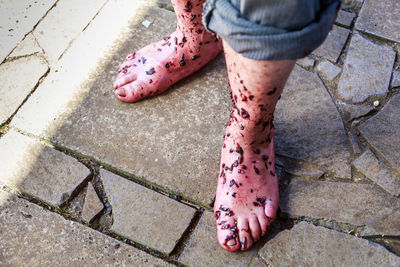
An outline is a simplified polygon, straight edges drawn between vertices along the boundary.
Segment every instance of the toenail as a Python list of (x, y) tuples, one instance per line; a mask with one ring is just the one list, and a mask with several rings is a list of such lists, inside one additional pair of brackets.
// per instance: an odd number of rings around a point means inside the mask
[(126, 97), (126, 93), (124, 89), (117, 89), (116, 92), (116, 94), (120, 96), (121, 97)]
[(246, 237), (243, 237), (240, 241), (241, 249), (244, 249), (246, 244)]
[(236, 240), (234, 239), (232, 239), (228, 241), (227, 244), (228, 246), (232, 246), (236, 245)]

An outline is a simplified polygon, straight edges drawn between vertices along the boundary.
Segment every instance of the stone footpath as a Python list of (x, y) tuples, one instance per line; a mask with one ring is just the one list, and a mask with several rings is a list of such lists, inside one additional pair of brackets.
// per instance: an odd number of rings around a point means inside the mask
[(169, 1), (133, 0), (63, 0), (11, 1), (0, 2), (0, 266), (96, 266), (288, 266), (400, 266), (400, 28), (400, 1), (349, 0), (344, 3), (333, 28), (324, 44), (308, 57), (298, 60), (277, 108), (275, 121), (277, 161), (281, 192), (280, 211), (267, 236), (248, 252), (228, 253), (217, 244), (212, 208), (217, 178), (220, 148), (230, 104), (223, 56), (161, 95), (135, 104), (121, 103), (114, 97), (112, 85), (120, 64), (128, 54), (151, 42), (162, 38), (174, 30), (176, 19)]

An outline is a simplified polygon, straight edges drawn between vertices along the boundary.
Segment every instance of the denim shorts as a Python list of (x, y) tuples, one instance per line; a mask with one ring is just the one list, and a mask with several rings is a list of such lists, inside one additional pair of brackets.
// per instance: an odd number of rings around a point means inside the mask
[(292, 60), (305, 57), (318, 47), (325, 39), (331, 29), (340, 5), (340, 0), (207, 0), (204, 5), (203, 14), (203, 23), (207, 30), (217, 34), (235, 51), (241, 54), (245, 57), (260, 60)]

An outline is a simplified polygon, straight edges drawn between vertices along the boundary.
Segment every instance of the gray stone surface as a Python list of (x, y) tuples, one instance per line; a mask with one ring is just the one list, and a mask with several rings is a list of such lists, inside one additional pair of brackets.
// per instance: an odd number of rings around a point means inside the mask
[(20, 190), (36, 197), (52, 205), (59, 205), (66, 201), (74, 190), (89, 174), (89, 170), (75, 159), (44, 145), (35, 139), (22, 135), (11, 129), (7, 134), (0, 139), (0, 183), (16, 187)]
[[(175, 29), (175, 14), (164, 9), (151, 8), (134, 1), (122, 0), (108, 3), (90, 25), (72, 45), (63, 57), (55, 71), (50, 74), (16, 116), (12, 124), (27, 131), (51, 140), (154, 183), (206, 205), (212, 202), (214, 196), (224, 126), (229, 114), (230, 101), (227, 86), (227, 76), (222, 56), (205, 68), (181, 82), (162, 95), (133, 104), (122, 103), (115, 98), (112, 86), (119, 66), (126, 55), (153, 41), (158, 40)], [(147, 29), (141, 23), (145, 19), (155, 21)], [(78, 58), (86, 59), (76, 64)], [(124, 11), (116, 18), (115, 13)], [(65, 81), (69, 82), (66, 90)]]
[(57, 60), (69, 45), (87, 25), (90, 21), (104, 4), (107, 0), (93, 0), (89, 1), (71, 0), (59, 0), (57, 4), (38, 25), (33, 32), (34, 35), (42, 48), (44, 49), (47, 60), (51, 63), (57, 62)]
[(17, 43), (21, 41), (26, 34), (33, 29), (33, 28), (42, 17), (52, 6), (57, 0), (21, 0), (17, 1), (9, 0), (0, 1), (0, 63), (4, 60), (9, 53), (13, 50)]
[(10, 55), (9, 57), (19, 57), (43, 52), (42, 51), (42, 49), (41, 49), (33, 35), (30, 33), (20, 42)]
[(269, 266), (396, 266), (400, 265), (400, 258), (390, 252), (381, 246), (366, 240), (357, 237), (321, 227), (312, 225), (305, 222), (301, 222), (295, 225), (291, 230), (286, 230), (280, 233), (266, 244), (259, 252), (259, 254)]
[(318, 178), (322, 176), (325, 172), (324, 171), (319, 169), (318, 167), (306, 162), (302, 162), (298, 160), (295, 160), (284, 157), (279, 157), (281, 156), (277, 155), (276, 160), (276, 164), (284, 167), (284, 170), (288, 173), (292, 174), (293, 175), (307, 177)]
[(343, 117), (345, 121), (350, 121), (357, 118), (361, 117), (367, 114), (374, 109), (373, 105), (367, 104), (349, 104), (339, 101), (338, 100), (339, 105), (343, 110), (344, 111), (344, 115)]
[(310, 67), (310, 69), (314, 67), (315, 63), (315, 59), (311, 57), (307, 56), (309, 57), (302, 58), (297, 60), (296, 63), (304, 68), (309, 69)]
[(154, 248), (167, 254), (171, 252), (183, 233), (189, 225), (195, 213), (195, 209), (180, 203), (167, 197), (107, 171), (101, 170), (101, 176), (103, 180), (105, 188), (111, 202), (114, 221), (111, 230), (117, 233), (150, 247)]
[(331, 30), (323, 44), (313, 52), (314, 55), (325, 58), (335, 63), (336, 63), (337, 60), (344, 46), (350, 32), (349, 30), (335, 25), (333, 25), (332, 30)]
[(205, 212), (202, 216), (196, 228), (192, 234), (183, 252), (180, 256), (178, 260), (191, 266), (248, 266), (252, 258), (256, 251), (256, 247), (253, 247), (251, 250), (243, 252), (236, 252), (234, 253), (225, 251), (217, 241), (217, 230), (214, 215), (210, 212)]
[(383, 189), (391, 194), (396, 196), (400, 195), (400, 178), (382, 162), (378, 160), (374, 154), (368, 149), (364, 153), (353, 162), (353, 165), (362, 173), (367, 177), (383, 188)]
[[(350, 151), (347, 138), (341, 118), (331, 98), (317, 74), (306, 71), (299, 67), (295, 67), (290, 77), (280, 100), (277, 105), (275, 116), (275, 144), (277, 153), (292, 158), (305, 160), (318, 165), (334, 173), (339, 177), (346, 178), (350, 177)], [(325, 123), (329, 120), (329, 124)]]
[(395, 56), (395, 52), (391, 46), (384, 44), (377, 44), (363, 37), (359, 34), (354, 34), (352, 38), (338, 87), (338, 97), (347, 102), (359, 103), (373, 95), (380, 95), (384, 96), (388, 91), (389, 84)]
[(351, 26), (351, 24), (355, 16), (355, 14), (354, 13), (343, 10), (339, 10), (338, 13), (337, 17), (336, 22), (337, 23), (347, 26)]
[(293, 179), (287, 188), (281, 196), (280, 207), (282, 211), (292, 217), (306, 216), (313, 218), (332, 220), (342, 223), (347, 223), (356, 226), (365, 226), (360, 235), (400, 235), (400, 199), (399, 199), (388, 194), (375, 185), (371, 184), (347, 183), (339, 182), (317, 181), (305, 181), (298, 179)]
[(269, 266), (265, 263), (263, 261), (260, 257), (256, 256), (257, 257), (254, 257), (249, 266), (250, 267), (264, 267), (265, 265), (265, 267)]
[(393, 73), (391, 85), (392, 89), (394, 87), (400, 87), (400, 67), (397, 67), (394, 71)]
[(34, 55), (26, 58), (17, 59), (0, 65), (0, 125), (8, 120), (10, 116), (14, 113), (31, 91), (32, 91), (39, 80), (47, 71), (48, 67), (44, 60)]
[(103, 209), (103, 205), (98, 196), (92, 184), (93, 183), (88, 182), (85, 200), (82, 211), (82, 217), (84, 220), (88, 222)]
[(0, 249), (0, 266), (7, 266), (170, 266), (170, 265), (139, 250), (75, 222), (66, 220), (61, 216), (0, 190), (0, 232), (1, 236)]
[(319, 63), (316, 68), (318, 72), (319, 72), (321, 76), (329, 81), (333, 81), (340, 73), (341, 72), (341, 68), (335, 65), (328, 61), (326, 61), (324, 60)]
[(400, 160), (399, 162), (400, 154), (400, 131), (399, 127), (400, 123), (400, 95), (394, 95), (379, 113), (362, 124), (359, 128), (361, 133), (366, 139), (375, 149), (379, 153), (395, 168), (400, 172)]
[(363, 4), (364, 0), (343, 0), (342, 3), (342, 7), (345, 8), (357, 9), (361, 8), (362, 4)]
[(361, 10), (358, 18), (355, 25), (356, 29), (370, 33), (393, 41), (400, 42), (400, 16), (399, 18), (400, 2), (397, 0), (388, 0), (382, 1), (370, 0), (366, 0)]

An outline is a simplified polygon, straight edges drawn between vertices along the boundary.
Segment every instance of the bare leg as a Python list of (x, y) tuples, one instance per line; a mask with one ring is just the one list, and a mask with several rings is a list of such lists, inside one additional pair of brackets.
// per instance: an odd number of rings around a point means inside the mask
[(220, 243), (226, 250), (233, 251), (241, 249), (245, 250), (251, 247), (254, 242), (267, 233), (267, 227), (275, 218), (279, 200), (278, 182), (275, 170), (275, 156), (273, 138), (273, 117), (274, 109), (289, 75), (296, 61), (261, 61), (245, 58), (234, 51), (224, 42), (224, 48), (230, 84), (232, 92), (232, 104), (231, 117), (227, 124), (225, 137), (221, 155), (221, 166), (214, 208), (214, 213), (217, 220), (218, 238)]
[(217, 56), (222, 49), (222, 45), (220, 40), (210, 33), (206, 31), (201, 22), (202, 12), (202, 7), (205, 0), (172, 0), (178, 21), (176, 31), (169, 36), (158, 42), (151, 44), (128, 56), (119, 70), (120, 73), (114, 83), (115, 95), (119, 100), (127, 102), (134, 102), (147, 97), (156, 95), (161, 93), (178, 81), (186, 77), (201, 68)]

